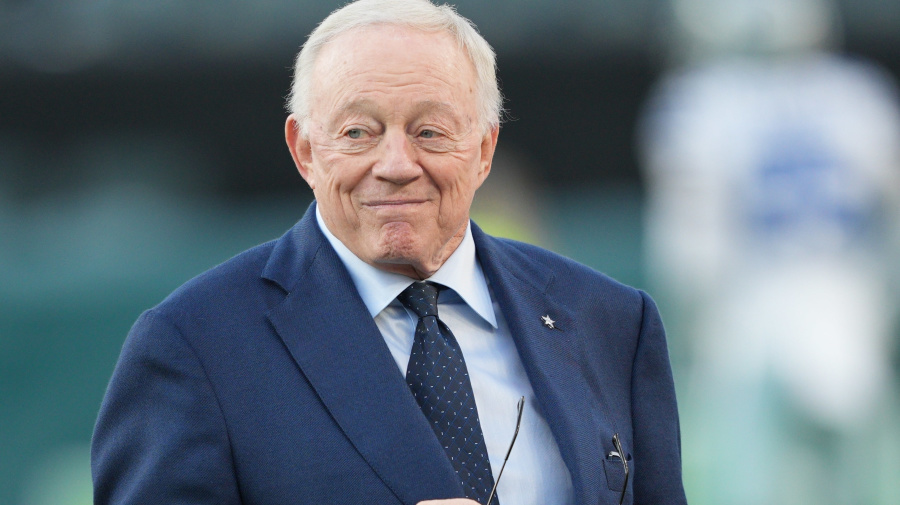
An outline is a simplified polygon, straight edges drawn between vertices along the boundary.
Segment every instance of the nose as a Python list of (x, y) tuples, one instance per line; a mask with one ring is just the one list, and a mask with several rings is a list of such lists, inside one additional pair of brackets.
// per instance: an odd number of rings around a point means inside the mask
[(422, 172), (416, 151), (405, 131), (399, 129), (386, 132), (378, 153), (379, 158), (374, 165), (372, 170), (375, 177), (400, 185), (411, 182), (420, 176)]

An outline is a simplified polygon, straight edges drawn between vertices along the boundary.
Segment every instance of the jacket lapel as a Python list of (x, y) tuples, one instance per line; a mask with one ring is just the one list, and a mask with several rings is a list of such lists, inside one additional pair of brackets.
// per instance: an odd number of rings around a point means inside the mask
[(464, 496), (457, 476), (438, 441), (410, 392), (378, 329), (358, 294), (350, 276), (316, 224), (313, 205), (302, 220), (277, 244), (263, 276), (281, 285), (288, 293), (283, 302), (268, 313), (268, 317), (303, 373), (341, 429), (364, 459), (403, 503), (414, 504), (421, 500)]
[[(603, 418), (593, 405), (585, 372), (586, 368), (577, 318), (563, 303), (559, 303), (549, 295), (553, 281), (552, 274), (519, 251), (522, 257), (514, 258), (492, 238), (473, 225), (473, 233), (480, 262), (504, 315), (541, 409), (553, 433), (572, 478), (576, 502), (584, 504), (598, 503), (602, 491), (601, 487), (603, 448), (598, 422)], [(551, 329), (544, 322), (541, 316), (549, 316), (554, 322)]]

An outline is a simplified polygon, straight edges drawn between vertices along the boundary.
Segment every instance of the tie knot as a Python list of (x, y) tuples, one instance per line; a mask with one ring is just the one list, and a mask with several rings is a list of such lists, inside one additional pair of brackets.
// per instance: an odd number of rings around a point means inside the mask
[(429, 316), (438, 316), (437, 299), (441, 286), (434, 283), (428, 282), (416, 281), (399, 294), (397, 298), (403, 305), (414, 312), (420, 319)]

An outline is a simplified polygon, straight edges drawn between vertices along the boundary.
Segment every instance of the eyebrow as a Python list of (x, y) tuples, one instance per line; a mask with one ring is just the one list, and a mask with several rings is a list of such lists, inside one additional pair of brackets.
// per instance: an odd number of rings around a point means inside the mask
[(373, 115), (377, 111), (377, 107), (373, 101), (368, 99), (357, 99), (345, 104), (338, 109), (335, 117), (341, 117), (351, 113), (363, 113)]
[[(464, 126), (457, 121), (457, 109), (448, 103), (434, 100), (425, 100), (415, 104), (415, 111), (418, 117), (430, 113), (436, 113), (446, 117), (453, 119), (454, 126), (460, 127)], [(372, 116), (376, 116), (381, 111), (373, 100), (365, 98), (355, 100), (351, 101), (341, 106), (334, 117), (336, 122), (350, 114), (357, 113)]]
[(436, 112), (454, 116), (456, 112), (456, 108), (447, 103), (429, 100), (418, 103), (418, 107), (422, 113)]

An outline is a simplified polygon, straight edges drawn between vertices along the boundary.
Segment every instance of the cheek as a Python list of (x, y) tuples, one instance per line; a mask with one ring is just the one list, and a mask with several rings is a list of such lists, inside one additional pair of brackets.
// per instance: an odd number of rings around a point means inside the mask
[(441, 227), (455, 227), (459, 225), (459, 221), (464, 220), (468, 215), (475, 191), (478, 186), (478, 178), (475, 170), (457, 168), (454, 172), (439, 184), (441, 196), (440, 213), (439, 219)]
[(360, 184), (365, 175), (365, 171), (357, 159), (348, 159), (343, 155), (331, 153), (325, 153), (317, 161), (318, 170), (314, 181), (319, 187), (318, 189), (333, 198), (340, 194), (347, 194)]
[(475, 190), (479, 187), (478, 166), (471, 158), (458, 161), (446, 169), (443, 173), (446, 179), (444, 185), (455, 200), (471, 200)]

